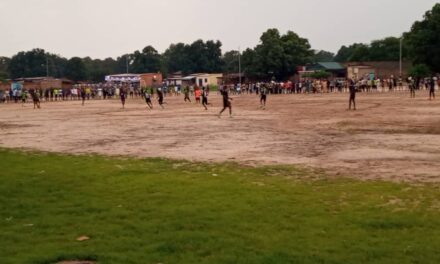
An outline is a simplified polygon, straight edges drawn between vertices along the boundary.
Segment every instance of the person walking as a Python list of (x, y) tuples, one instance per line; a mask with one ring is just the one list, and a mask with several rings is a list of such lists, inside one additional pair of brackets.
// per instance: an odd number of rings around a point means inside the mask
[(190, 90), (189, 86), (185, 86), (184, 91), (184, 100), (185, 102), (189, 101), (191, 104), (190, 94)]

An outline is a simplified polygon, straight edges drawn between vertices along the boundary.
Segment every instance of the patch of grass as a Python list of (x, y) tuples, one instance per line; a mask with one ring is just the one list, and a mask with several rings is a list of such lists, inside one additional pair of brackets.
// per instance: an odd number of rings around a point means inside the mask
[[(100, 263), (400, 263), (440, 263), (440, 212), (439, 208), (440, 192), (439, 185), (424, 185), (418, 186), (375, 181), (365, 182), (348, 179), (329, 179), (324, 176), (287, 166), (250, 168), (232, 164), (211, 164), (153, 159), (112, 158), (100, 156), (75, 156), (0, 150), (0, 263), (30, 263), (47, 264), (70, 259), (96, 260)], [(79, 243), (75, 239), (84, 235), (91, 239)]]

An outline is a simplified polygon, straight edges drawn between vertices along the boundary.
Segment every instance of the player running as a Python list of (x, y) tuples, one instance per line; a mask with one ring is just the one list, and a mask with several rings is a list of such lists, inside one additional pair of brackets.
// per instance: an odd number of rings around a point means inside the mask
[(144, 95), (147, 106), (151, 109), (153, 109), (152, 100), (151, 102), (151, 97), (150, 92), (149, 94), (147, 87), (144, 92)]
[(191, 104), (191, 100), (189, 96), (190, 94), (190, 90), (189, 86), (185, 86), (184, 91), (184, 100), (185, 102), (189, 101)]
[(218, 115), (219, 119), (220, 118), (222, 113), (228, 108), (229, 108), (229, 112), (231, 119), (232, 117), (232, 104), (231, 102), (233, 99), (229, 97), (229, 94), (226, 86), (225, 86), (220, 90), (223, 100), (223, 108)]
[(208, 92), (206, 88), (204, 87), (203, 86), (202, 97), (202, 105), (204, 106), (205, 110), (208, 110), (207, 106), (208, 104)]
[(164, 105), (163, 107), (164, 101), (164, 96), (162, 90), (162, 88), (158, 88), (157, 90), (158, 98), (158, 102), (162, 109), (164, 109)]

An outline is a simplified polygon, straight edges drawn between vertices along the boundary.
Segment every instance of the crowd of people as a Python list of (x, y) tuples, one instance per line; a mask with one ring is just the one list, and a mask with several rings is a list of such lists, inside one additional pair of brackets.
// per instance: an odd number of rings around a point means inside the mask
[(259, 95), (261, 108), (265, 109), (268, 95), (273, 94), (298, 94), (321, 93), (349, 93), (349, 109), (356, 109), (356, 92), (384, 92), (409, 90), (411, 98), (415, 97), (415, 90), (429, 90), (429, 100), (435, 99), (435, 93), (436, 87), (440, 87), (440, 81), (437, 77), (425, 78), (415, 78), (409, 77), (405, 79), (391, 77), (387, 79), (378, 79), (362, 78), (357, 80), (340, 78), (330, 79), (302, 79), (297, 81), (277, 82), (273, 81), (267, 82), (258, 82), (239, 84), (221, 85), (219, 89), (210, 86), (200, 87), (193, 85), (171, 85), (164, 84), (157, 87), (142, 88), (132, 84), (115, 84), (107, 83), (75, 85), (71, 88), (59, 89), (54, 88), (46, 89), (12, 90), (0, 91), (0, 102), (20, 102), (24, 105), (30, 98), (34, 104), (34, 108), (40, 108), (40, 101), (44, 100), (44, 102), (74, 100), (81, 100), (83, 106), (87, 100), (98, 99), (102, 100), (120, 98), (123, 109), (127, 98), (135, 98), (140, 97), (144, 98), (148, 108), (153, 110), (153, 98), (157, 96), (159, 106), (163, 109), (165, 103), (163, 99), (167, 96), (179, 96), (183, 94), (185, 102), (192, 102), (191, 97), (194, 97), (196, 103), (201, 105), (208, 111), (208, 97), (212, 88), (220, 93), (223, 99), (223, 108), (220, 114), (228, 108), (232, 115), (231, 97), (228, 95), (253, 94)]

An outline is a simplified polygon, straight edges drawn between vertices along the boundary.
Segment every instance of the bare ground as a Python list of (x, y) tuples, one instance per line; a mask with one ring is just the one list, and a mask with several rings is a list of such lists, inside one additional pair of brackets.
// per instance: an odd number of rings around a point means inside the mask
[(236, 96), (233, 102), (234, 118), (229, 118), (226, 114), (220, 119), (215, 116), (221, 108), (221, 98), (215, 94), (210, 98), (214, 105), (207, 112), (199, 105), (183, 103), (183, 97), (166, 97), (166, 110), (147, 110), (141, 99), (127, 100), (126, 110), (122, 109), (118, 100), (106, 101), (88, 101), (83, 108), (78, 101), (43, 103), (41, 110), (34, 110), (30, 104), (23, 107), (19, 104), (0, 104), (0, 147), (19, 148), (68, 153), (98, 153), (108, 155), (127, 155), (141, 157), (161, 157), (213, 162), (232, 161), (253, 165), (266, 164), (293, 164), (326, 170), (333, 175), (349, 176), (364, 179), (379, 179), (415, 182), (440, 182), (440, 101), (428, 101), (426, 93), (420, 92), (415, 99), (410, 99), (409, 94), (403, 93), (358, 94), (358, 111), (346, 111), (348, 100), (347, 94), (293, 95), (269, 95), (267, 111), (259, 109), (258, 98), (254, 95)]

